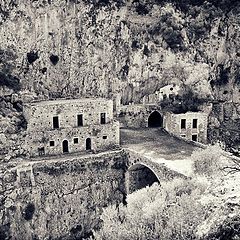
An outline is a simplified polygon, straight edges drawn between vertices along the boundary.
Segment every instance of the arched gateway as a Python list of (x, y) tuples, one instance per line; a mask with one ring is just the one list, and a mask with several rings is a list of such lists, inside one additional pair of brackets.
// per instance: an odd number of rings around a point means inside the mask
[(161, 115), (158, 111), (154, 111), (149, 115), (148, 122), (148, 127), (154, 128), (155, 127), (162, 127), (163, 123), (163, 119)]

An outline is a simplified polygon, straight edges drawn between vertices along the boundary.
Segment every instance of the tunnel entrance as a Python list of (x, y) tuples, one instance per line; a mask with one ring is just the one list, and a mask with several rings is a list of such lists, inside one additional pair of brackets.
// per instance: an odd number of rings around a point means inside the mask
[(160, 183), (159, 179), (158, 178), (154, 172), (148, 167), (142, 164), (135, 164), (128, 169), (128, 176), (127, 183), (128, 193), (130, 194), (135, 191), (152, 185), (154, 182)]
[(162, 127), (163, 121), (161, 114), (157, 111), (155, 111), (151, 113), (148, 119), (148, 127), (152, 128), (161, 127)]

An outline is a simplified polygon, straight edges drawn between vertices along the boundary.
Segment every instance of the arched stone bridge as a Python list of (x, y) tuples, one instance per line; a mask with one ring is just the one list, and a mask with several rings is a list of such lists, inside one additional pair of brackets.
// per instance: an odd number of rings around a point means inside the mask
[(155, 182), (169, 181), (176, 177), (179, 178), (187, 178), (186, 170), (191, 168), (191, 162), (190, 157), (192, 153), (197, 147), (189, 143), (171, 136), (163, 131), (159, 128), (144, 128), (142, 129), (121, 129), (121, 143), (128, 156), (128, 169), (126, 173), (126, 185), (127, 193), (130, 193), (138, 189), (151, 185)]
[(128, 167), (125, 178), (126, 180), (126, 184), (127, 194), (147, 186), (151, 185), (155, 182), (161, 183), (163, 181), (167, 181), (171, 180), (175, 178), (186, 178), (186, 176), (180, 173), (169, 168), (163, 163), (159, 163), (155, 162), (148, 158), (130, 149), (124, 149), (127, 154), (128, 163)]

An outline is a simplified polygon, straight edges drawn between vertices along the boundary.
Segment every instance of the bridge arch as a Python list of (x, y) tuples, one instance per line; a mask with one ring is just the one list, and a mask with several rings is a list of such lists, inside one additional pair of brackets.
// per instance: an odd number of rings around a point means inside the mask
[(159, 111), (155, 110), (153, 111), (152, 111), (148, 117), (148, 127), (152, 128), (157, 127), (162, 127), (163, 125), (163, 118)]
[(145, 187), (150, 186), (155, 182), (160, 183), (160, 180), (158, 176), (154, 170), (151, 167), (144, 163), (140, 162), (137, 161), (129, 167), (126, 176), (127, 182), (127, 186), (126, 186), (128, 194)]

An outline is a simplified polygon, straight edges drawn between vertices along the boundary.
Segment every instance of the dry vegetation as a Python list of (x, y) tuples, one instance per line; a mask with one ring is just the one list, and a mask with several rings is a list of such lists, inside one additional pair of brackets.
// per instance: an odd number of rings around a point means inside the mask
[(224, 221), (220, 227), (215, 226), (215, 232), (210, 235), (201, 236), (199, 230), (204, 223), (211, 215), (216, 203), (202, 200), (210, 194), (213, 194), (216, 182), (219, 186), (220, 179), (225, 173), (223, 169), (225, 159), (222, 154), (222, 150), (217, 146), (211, 146), (207, 148), (195, 151), (192, 155), (193, 165), (193, 176), (188, 179), (176, 179), (170, 182), (164, 182), (160, 184), (155, 184), (149, 187), (139, 190), (128, 196), (127, 201), (127, 206), (121, 205), (117, 208), (114, 205), (104, 209), (102, 216), (103, 225), (100, 231), (94, 233), (95, 239), (117, 239), (125, 240), (132, 239), (143, 239), (155, 240), (159, 239), (168, 240), (207, 239), (218, 240), (223, 239), (228, 240), (239, 239), (239, 231), (236, 227), (236, 216), (233, 220), (229, 219)]

